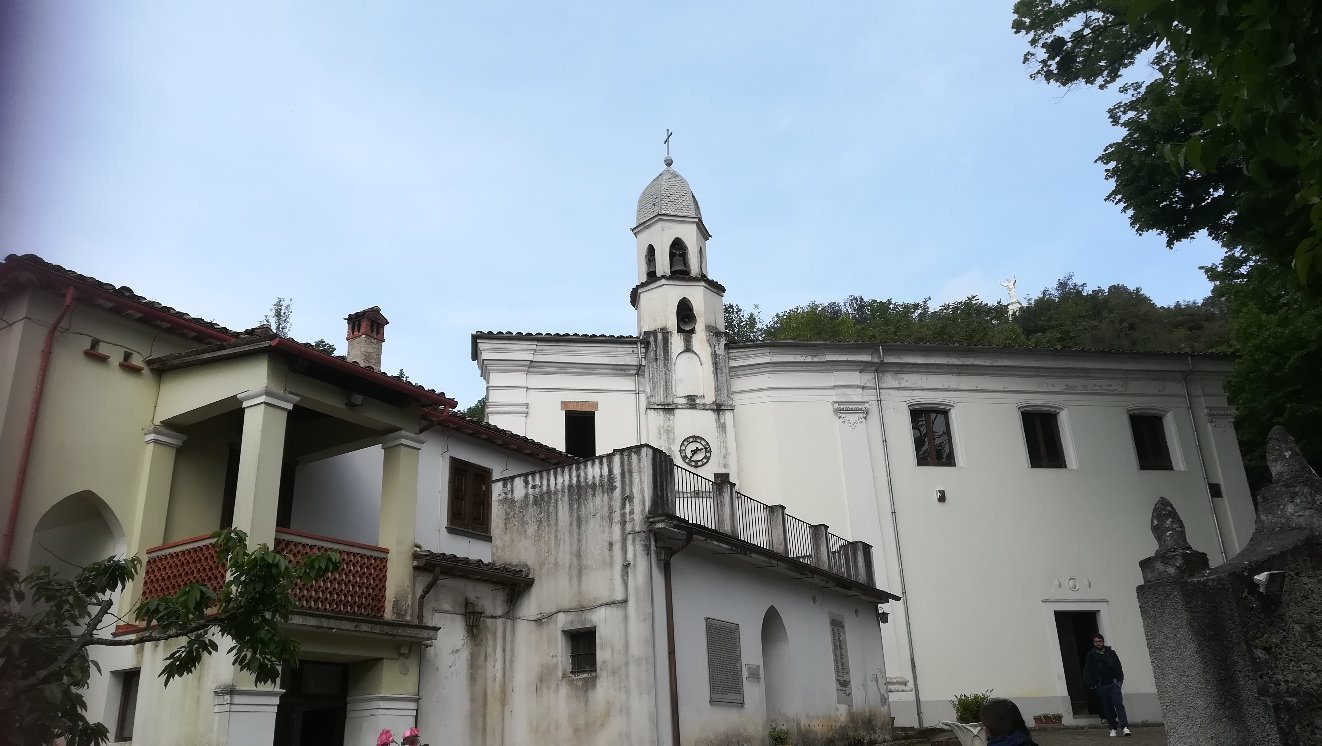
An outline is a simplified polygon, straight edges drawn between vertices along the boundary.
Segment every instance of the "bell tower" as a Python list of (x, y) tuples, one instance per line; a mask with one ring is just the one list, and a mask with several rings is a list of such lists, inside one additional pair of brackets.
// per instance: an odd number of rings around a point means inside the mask
[(738, 478), (724, 326), (723, 286), (708, 276), (707, 242), (711, 237), (687, 180), (672, 168), (673, 159), (667, 154), (664, 169), (644, 189), (638, 201), (635, 228), (638, 281), (630, 296), (637, 313), (638, 331), (648, 346), (645, 364), (648, 442), (669, 452), (679, 463), (710, 478), (720, 472)]

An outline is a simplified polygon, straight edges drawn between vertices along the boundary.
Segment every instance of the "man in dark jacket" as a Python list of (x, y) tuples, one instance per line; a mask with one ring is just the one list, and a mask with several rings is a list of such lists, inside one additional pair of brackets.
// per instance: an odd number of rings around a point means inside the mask
[(1095, 634), (1092, 639), (1093, 649), (1087, 654), (1084, 669), (1084, 680), (1086, 685), (1097, 693), (1105, 717), (1110, 727), (1110, 736), (1117, 737), (1117, 730), (1122, 730), (1124, 736), (1131, 736), (1122, 697), (1121, 688), (1124, 677), (1121, 662), (1112, 648), (1106, 646), (1102, 634)]

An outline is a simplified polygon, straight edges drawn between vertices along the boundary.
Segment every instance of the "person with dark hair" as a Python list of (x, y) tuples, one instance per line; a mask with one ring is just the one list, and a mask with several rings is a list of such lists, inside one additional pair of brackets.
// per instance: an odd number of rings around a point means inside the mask
[(980, 713), (980, 720), (987, 733), (987, 746), (1036, 746), (1020, 710), (1012, 701), (1004, 699), (993, 699), (984, 705)]
[(1104, 637), (1099, 633), (1092, 636), (1093, 649), (1089, 651), (1086, 657), (1083, 676), (1085, 684), (1097, 693), (1103, 712), (1110, 729), (1109, 736), (1116, 737), (1118, 729), (1122, 731), (1124, 736), (1131, 736), (1121, 691), (1124, 677), (1122, 665), (1115, 651), (1106, 645)]

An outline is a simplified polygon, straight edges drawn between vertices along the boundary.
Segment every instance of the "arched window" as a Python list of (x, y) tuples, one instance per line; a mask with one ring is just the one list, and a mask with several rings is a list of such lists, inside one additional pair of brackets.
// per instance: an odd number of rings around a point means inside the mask
[(645, 276), (647, 280), (657, 276), (656, 269), (656, 259), (655, 250), (652, 245), (648, 245), (645, 252)]
[(678, 302), (676, 312), (676, 327), (680, 333), (693, 333), (696, 328), (697, 319), (692, 305), (688, 299), (684, 298)]
[(670, 274), (679, 275), (689, 275), (690, 271), (689, 256), (687, 247), (681, 239), (677, 238), (671, 243), (669, 250), (670, 268)]

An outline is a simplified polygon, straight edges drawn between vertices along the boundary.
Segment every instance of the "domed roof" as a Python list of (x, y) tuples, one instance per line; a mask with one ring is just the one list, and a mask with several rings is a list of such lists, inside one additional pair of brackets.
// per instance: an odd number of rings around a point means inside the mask
[(655, 216), (662, 215), (701, 219), (701, 212), (697, 201), (687, 181), (676, 171), (670, 168), (672, 161), (668, 156), (665, 160), (666, 168), (649, 183), (639, 198), (637, 206), (637, 221), (639, 225)]

